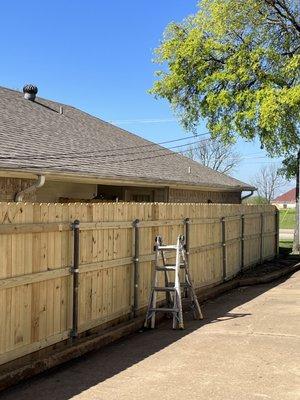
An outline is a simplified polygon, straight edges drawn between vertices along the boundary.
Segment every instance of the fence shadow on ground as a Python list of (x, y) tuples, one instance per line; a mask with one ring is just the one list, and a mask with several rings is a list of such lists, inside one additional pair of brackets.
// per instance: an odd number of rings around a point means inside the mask
[(186, 330), (171, 330), (171, 320), (165, 320), (159, 325), (158, 329), (135, 333), (126, 338), (120, 340), (99, 350), (76, 359), (31, 379), (1, 393), (1, 400), (23, 400), (27, 399), (60, 400), (67, 400), (96, 385), (114, 376), (156, 353), (186, 336), (208, 324), (215, 324), (228, 319), (238, 319), (248, 317), (250, 313), (236, 313), (232, 310), (250, 301), (283, 282), (289, 277), (285, 277), (272, 283), (235, 289), (205, 303), (203, 309), (205, 317), (204, 321), (194, 321), (189, 314), (185, 313)]

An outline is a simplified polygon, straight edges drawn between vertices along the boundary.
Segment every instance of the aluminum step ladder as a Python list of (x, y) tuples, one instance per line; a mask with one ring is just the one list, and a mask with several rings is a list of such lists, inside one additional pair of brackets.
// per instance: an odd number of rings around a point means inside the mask
[[(189, 299), (191, 308), (195, 319), (204, 319), (201, 310), (192, 282), (189, 269), (184, 236), (178, 236), (176, 245), (163, 245), (162, 237), (158, 236), (155, 239), (155, 264), (153, 284), (150, 295), (145, 322), (144, 326), (154, 328), (156, 315), (157, 312), (171, 313), (173, 316), (173, 329), (179, 328), (184, 329), (183, 313), (182, 308), (182, 289)], [(166, 292), (166, 307), (157, 307), (157, 292)], [(175, 264), (168, 264), (166, 260), (165, 252), (176, 252), (176, 260)], [(159, 286), (159, 273), (164, 272), (164, 286)], [(180, 276), (184, 277), (183, 282), (180, 282)], [(174, 281), (169, 280), (172, 273)]]

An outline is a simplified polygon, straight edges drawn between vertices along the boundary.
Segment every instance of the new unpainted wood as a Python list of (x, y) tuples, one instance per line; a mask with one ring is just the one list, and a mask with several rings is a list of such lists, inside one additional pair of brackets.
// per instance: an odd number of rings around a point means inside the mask
[[(161, 233), (168, 243), (174, 243), (178, 235), (184, 234), (184, 218), (189, 218), (190, 233), (189, 256), (190, 271), (196, 289), (217, 284), (222, 280), (222, 251), (221, 218), (226, 221), (226, 239), (227, 273), (231, 278), (241, 269), (241, 230), (240, 217), (244, 214), (244, 269), (257, 263), (262, 255), (263, 260), (275, 256), (278, 241), (275, 207), (267, 205), (249, 206), (241, 204), (228, 205), (224, 204), (107, 203), (89, 204), (73, 203), (69, 204), (25, 203), (0, 203), (0, 326), (4, 327), (0, 336), (0, 363), (6, 362), (62, 340), (67, 337), (72, 327), (72, 301), (73, 279), (69, 268), (72, 264), (73, 244), (71, 225), (75, 219), (81, 220), (80, 245), (79, 331), (83, 332), (102, 323), (111, 321), (118, 316), (125, 316), (131, 311), (133, 304), (133, 249), (132, 222), (136, 219), (140, 220), (139, 234), (138, 299), (138, 312), (146, 305), (150, 290), (154, 258), (153, 249), (153, 238)], [(261, 254), (260, 214), (264, 215), (262, 250)], [(170, 254), (167, 258), (168, 263), (175, 262), (174, 256)], [(157, 301), (163, 300), (163, 294), (158, 292)]]

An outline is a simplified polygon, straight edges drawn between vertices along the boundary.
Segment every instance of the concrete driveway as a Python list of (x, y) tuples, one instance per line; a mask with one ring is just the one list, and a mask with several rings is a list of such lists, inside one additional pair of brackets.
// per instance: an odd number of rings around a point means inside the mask
[(240, 288), (206, 303), (204, 309), (206, 319), (202, 322), (189, 320), (185, 331), (172, 331), (170, 320), (155, 330), (136, 334), (115, 344), (30, 380), (1, 394), (1, 400), (65, 400), (69, 399), (84, 400), (171, 400), (201, 399), (205, 400), (256, 399), (293, 400), (300, 399), (300, 271), (286, 280), (270, 284)]

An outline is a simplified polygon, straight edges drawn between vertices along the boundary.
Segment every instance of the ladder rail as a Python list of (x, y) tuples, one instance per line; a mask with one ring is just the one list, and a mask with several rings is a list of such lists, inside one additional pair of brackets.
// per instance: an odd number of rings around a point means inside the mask
[(188, 284), (188, 288), (190, 299), (194, 306), (193, 313), (194, 313), (194, 317), (198, 319), (203, 319), (203, 315), (198, 300), (194, 287), (192, 279), (190, 274), (189, 263), (185, 253), (186, 252), (182, 252), (182, 257), (186, 266), (185, 271), (185, 279)]
[[(166, 297), (167, 305), (170, 306), (171, 306), (171, 302), (173, 301), (173, 293), (169, 293), (171, 292), (169, 291), (166, 292)], [(170, 282), (169, 275), (167, 268), (164, 272), (165, 286), (166, 287), (170, 286), (169, 285), (169, 280)], [(163, 267), (166, 268), (166, 264), (167, 264), (165, 256), (163, 250), (160, 249), (160, 254), (162, 259)], [(160, 247), (163, 245), (161, 236), (159, 236)]]
[[(167, 312), (171, 313), (173, 318), (172, 323), (173, 329), (179, 328), (184, 329), (182, 298), (182, 289), (187, 291), (193, 313), (195, 319), (202, 319), (203, 317), (201, 310), (193, 284), (189, 268), (188, 258), (186, 253), (185, 240), (184, 236), (178, 235), (176, 245), (164, 245), (161, 236), (157, 236), (155, 240), (155, 265), (153, 271), (152, 287), (150, 293), (145, 322), (144, 326), (148, 327), (150, 322), (150, 326), (153, 330), (155, 326), (156, 312)], [(166, 258), (164, 252), (167, 251), (176, 251), (175, 260), (175, 265), (167, 264)], [(160, 292), (165, 292), (167, 306), (157, 307), (157, 294)], [(159, 273), (164, 271), (164, 286), (159, 286)], [(169, 275), (170, 271), (174, 272), (174, 282), (170, 282)], [(183, 274), (184, 282), (181, 281), (181, 270)], [(159, 264), (161, 259), (162, 265)]]
[[(177, 239), (176, 259), (175, 276), (175, 285), (177, 305), (179, 309), (178, 318), (178, 322), (179, 328), (183, 329), (184, 328), (183, 319), (182, 305), (181, 294), (180, 279), (179, 272), (180, 274), (181, 254), (181, 248), (182, 246), (180, 236)], [(173, 328), (175, 328), (175, 322), (173, 317)]]

